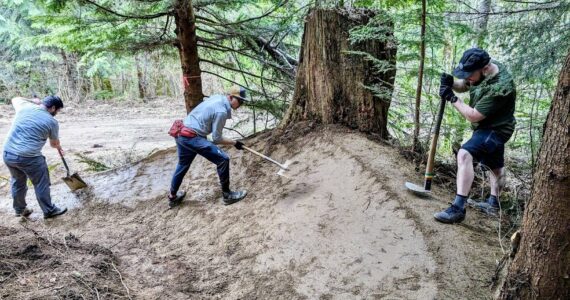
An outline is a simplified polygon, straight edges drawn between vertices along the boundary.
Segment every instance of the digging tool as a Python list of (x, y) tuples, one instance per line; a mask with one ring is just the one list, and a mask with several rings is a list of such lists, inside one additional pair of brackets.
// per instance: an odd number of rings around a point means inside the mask
[(67, 176), (61, 179), (67, 184), (71, 191), (74, 191), (83, 188), (87, 187), (87, 185), (80, 177), (77, 173), (72, 173), (74, 174), (70, 175), (70, 171), (65, 159), (61, 151), (58, 148), (58, 152), (60, 156), (67, 171)]
[(420, 196), (427, 196), (430, 194), (432, 181), (434, 175), (433, 171), (434, 167), (434, 162), (438, 139), (442, 120), (446, 103), (446, 102), (442, 97), (436, 121), (436, 125), (434, 134), (432, 138), (428, 159), (426, 167), (425, 176), (424, 186), (422, 187), (410, 182), (406, 182), (405, 185), (408, 189), (410, 191)]
[(277, 174), (282, 176), (284, 171), (287, 170), (290, 163), (290, 161), (288, 160), (283, 164), (280, 163), (271, 158), (256, 151), (246, 146), (243, 146), (243, 148), (252, 153), (262, 158), (279, 166), (280, 167), (280, 171)]

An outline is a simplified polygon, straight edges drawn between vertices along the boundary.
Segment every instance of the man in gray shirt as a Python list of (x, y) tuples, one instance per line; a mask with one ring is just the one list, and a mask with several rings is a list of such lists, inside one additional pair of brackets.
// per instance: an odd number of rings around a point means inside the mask
[[(243, 87), (233, 86), (227, 95), (214, 95), (207, 98), (190, 112), (183, 122), (184, 126), (180, 134), (176, 139), (179, 161), (172, 179), (170, 190), (168, 197), (171, 208), (179, 204), (183, 199), (186, 193), (178, 191), (184, 177), (197, 154), (201, 155), (217, 166), (217, 171), (222, 189), (223, 199), (224, 204), (228, 205), (239, 201), (246, 196), (247, 191), (230, 191), (229, 160), (229, 156), (219, 148), (216, 144), (227, 145), (234, 145), (238, 150), (243, 150), (243, 143), (223, 137), (222, 132), (227, 119), (231, 119), (231, 109), (238, 109), (246, 100), (246, 92)], [(212, 142), (208, 141), (205, 136), (212, 133)]]
[(51, 218), (65, 213), (67, 209), (62, 209), (52, 204), (50, 193), (50, 184), (49, 173), (45, 158), (40, 152), (49, 137), (51, 147), (62, 151), (58, 136), (59, 132), (58, 122), (54, 118), (63, 106), (62, 100), (56, 96), (48, 96), (41, 101), (37, 98), (31, 99), (19, 97), (12, 99), (12, 104), (16, 111), (14, 121), (5, 141), (3, 159), (11, 174), (11, 192), (13, 199), (13, 207), (17, 216), (29, 216), (33, 210), (26, 208), (27, 179), (29, 178), (33, 184), (37, 200), (43, 212), (45, 218)]

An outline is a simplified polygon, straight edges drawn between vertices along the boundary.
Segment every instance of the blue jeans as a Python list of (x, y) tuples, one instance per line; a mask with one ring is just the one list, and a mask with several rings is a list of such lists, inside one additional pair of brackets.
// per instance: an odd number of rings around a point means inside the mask
[(9, 170), (11, 175), (11, 192), (13, 199), (13, 207), (17, 213), (21, 213), (26, 207), (26, 203), (25, 199), (27, 191), (27, 179), (30, 179), (34, 187), (37, 200), (44, 214), (49, 214), (55, 210), (56, 206), (52, 204), (50, 193), (50, 181), (48, 168), (44, 156), (26, 157), (4, 152), (3, 159)]
[(179, 136), (176, 140), (178, 156), (179, 160), (171, 182), (170, 192), (174, 195), (176, 195), (184, 177), (197, 154), (202, 156), (217, 166), (217, 171), (222, 189), (222, 190), (229, 193), (229, 157), (217, 146), (203, 137), (198, 136), (191, 138)]

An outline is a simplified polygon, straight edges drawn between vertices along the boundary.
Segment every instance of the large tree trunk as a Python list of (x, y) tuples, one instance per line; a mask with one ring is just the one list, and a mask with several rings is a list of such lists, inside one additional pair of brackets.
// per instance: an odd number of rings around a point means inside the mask
[(525, 210), (521, 232), (520, 248), (511, 265), (507, 276), (501, 290), (500, 299), (570, 299), (570, 114), (570, 52), (560, 75), (557, 89), (545, 125), (543, 140), (539, 154), (537, 166), (533, 179), (532, 195)]
[(202, 91), (201, 72), (199, 64), (199, 60), (197, 42), (195, 17), (193, 10), (191, 0), (177, 0), (175, 6), (175, 18), (177, 41), (181, 63), (182, 71), (182, 78), (184, 89), (184, 95), (187, 113), (189, 112), (200, 103), (204, 97)]
[(382, 73), (374, 70), (372, 62), (359, 55), (349, 54), (345, 51), (361, 51), (366, 52), (377, 58), (395, 64), (396, 47), (387, 45), (377, 40), (371, 40), (353, 45), (348, 41), (350, 28), (367, 23), (373, 15), (372, 11), (362, 10), (339, 10), (315, 9), (310, 12), (306, 19), (302, 45), (300, 62), (297, 75), (295, 92), (292, 103), (283, 121), (283, 126), (299, 120), (313, 120), (325, 124), (337, 123), (366, 132), (376, 133), (384, 138), (388, 138), (387, 123), (387, 115), (390, 102), (390, 96), (381, 98), (369, 90), (368, 86), (380, 86), (387, 87), (391, 90), (394, 82), (395, 68)]

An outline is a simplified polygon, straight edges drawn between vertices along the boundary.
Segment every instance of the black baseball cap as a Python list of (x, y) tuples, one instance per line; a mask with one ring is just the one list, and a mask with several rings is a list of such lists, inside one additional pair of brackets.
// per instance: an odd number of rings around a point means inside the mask
[(56, 109), (60, 109), (64, 107), (63, 103), (60, 97), (56, 96), (46, 96), (42, 101), (43, 105), (48, 108), (54, 107), (54, 105)]
[(464, 79), (470, 76), (473, 72), (481, 69), (487, 65), (490, 61), (490, 56), (486, 51), (479, 48), (473, 48), (464, 52), (464, 53), (457, 67), (454, 69), (453, 74), (456, 77), (460, 79)]

